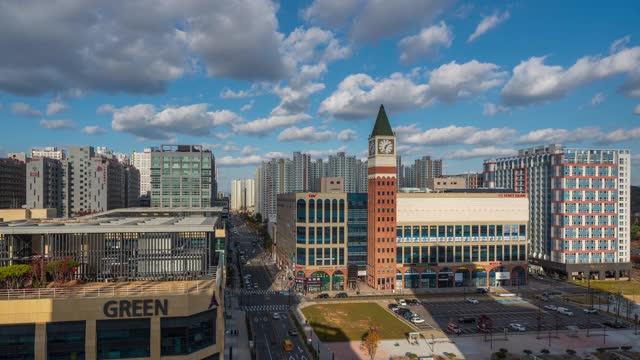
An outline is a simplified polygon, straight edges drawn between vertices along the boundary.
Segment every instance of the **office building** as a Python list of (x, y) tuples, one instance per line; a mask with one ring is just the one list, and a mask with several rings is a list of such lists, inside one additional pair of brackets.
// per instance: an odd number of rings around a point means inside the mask
[(5, 289), (5, 296), (0, 301), (0, 333), (4, 339), (0, 347), (5, 357), (16, 359), (52, 359), (159, 358), (169, 356), (173, 359), (221, 359), (224, 347), (224, 272), (220, 254), (214, 246), (218, 237), (225, 237), (220, 218), (204, 212), (192, 213), (167, 210), (129, 209), (125, 211), (109, 212), (76, 220), (61, 221), (33, 220), (3, 223), (0, 227), (0, 243), (4, 247), (20, 250), (20, 258), (6, 252), (0, 253), (0, 265), (4, 266), (29, 262), (44, 256), (52, 262), (71, 259), (81, 264), (71, 273), (72, 278), (85, 280), (83, 285), (69, 285), (62, 288)]
[(17, 152), (19, 153), (7, 153), (7, 158), (14, 159), (22, 162), (25, 163), (27, 162), (29, 158), (27, 157), (26, 153), (22, 152)]
[(630, 189), (630, 154), (628, 150), (588, 149), (567, 148), (557, 144), (520, 150), (516, 156), (501, 158), (485, 163), (485, 179), (495, 177), (495, 187), (512, 189), (518, 193), (527, 193), (530, 199), (530, 258), (533, 271), (543, 271), (571, 279), (590, 278), (595, 279), (616, 278), (628, 278), (630, 271), (630, 209), (629, 205)]
[(32, 148), (30, 154), (32, 159), (41, 158), (48, 158), (58, 160), (63, 160), (66, 158), (64, 149), (59, 149), (56, 147), (46, 147), (42, 148)]
[(151, 153), (153, 149), (149, 147), (140, 152), (131, 152), (131, 161), (134, 167), (140, 171), (140, 195), (150, 195), (151, 189)]
[(255, 203), (255, 179), (237, 179), (231, 181), (231, 188), (230, 209), (236, 211), (254, 211)]
[(26, 167), (25, 163), (19, 160), (10, 158), (0, 158), (0, 209), (12, 209), (19, 208), (26, 204)]
[(467, 188), (466, 183), (466, 179), (463, 177), (438, 177), (436, 178), (428, 178), (426, 184), (428, 189), (435, 190), (458, 189), (463, 189)]
[(26, 166), (26, 201), (27, 207), (32, 209), (45, 208), (49, 208), (56, 209), (57, 214), (62, 216), (63, 212), (63, 195), (62, 186), (64, 174), (63, 170), (62, 161), (46, 157), (32, 158)]
[(158, 149), (154, 149), (151, 153), (151, 206), (164, 208), (187, 207), (204, 207), (211, 206), (217, 193), (215, 177), (215, 161), (211, 150), (205, 150), (199, 145), (163, 145)]
[[(125, 178), (125, 190), (124, 188), (125, 196), (125, 207), (129, 208), (136, 207), (140, 206), (140, 171), (131, 165), (125, 165), (123, 166)], [(118, 162), (122, 164), (119, 160)]]

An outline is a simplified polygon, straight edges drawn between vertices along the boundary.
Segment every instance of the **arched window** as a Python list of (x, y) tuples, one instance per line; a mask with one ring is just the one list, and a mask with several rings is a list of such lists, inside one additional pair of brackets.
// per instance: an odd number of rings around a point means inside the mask
[(338, 216), (338, 203), (337, 199), (333, 199), (332, 204), (332, 222), (337, 222)]
[(322, 213), (323, 209), (322, 202), (324, 202), (320, 199), (318, 200), (317, 200), (316, 219), (317, 224), (322, 222)]
[(329, 199), (325, 199), (324, 202), (324, 223), (326, 223), (330, 222), (330, 215), (331, 207), (331, 203)]
[(315, 221), (315, 200), (311, 199), (309, 201), (309, 215), (308, 222), (310, 223), (314, 223)]
[(339, 202), (339, 222), (344, 222), (345, 220), (345, 201), (342, 199), (340, 199)]
[(297, 222), (306, 222), (306, 204), (305, 200), (301, 199), (300, 198), (297, 202)]

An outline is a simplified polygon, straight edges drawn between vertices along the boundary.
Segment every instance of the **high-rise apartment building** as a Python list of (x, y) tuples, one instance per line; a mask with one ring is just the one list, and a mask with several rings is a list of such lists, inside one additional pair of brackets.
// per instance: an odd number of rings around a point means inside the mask
[(310, 155), (299, 152), (294, 152), (293, 155), (294, 177), (294, 185), (293, 190), (297, 192), (301, 192), (310, 191), (311, 187), (311, 183), (314, 179), (311, 177), (311, 159)]
[(437, 160), (433, 159), (429, 156), (424, 156), (415, 160), (413, 165), (408, 166), (404, 166), (404, 178), (403, 187), (414, 188), (426, 188), (428, 179), (434, 179), (432, 178), (442, 177), (442, 160)]
[(396, 201), (397, 197), (396, 170), (396, 137), (391, 127), (383, 106), (381, 104), (374, 127), (369, 137), (368, 182), (368, 245), (367, 284), (371, 287), (378, 289), (394, 289), (396, 277), (396, 258), (395, 254), (396, 244), (395, 240), (396, 232)]
[(396, 155), (396, 176), (398, 188), (406, 187), (404, 185), (404, 167), (402, 164), (402, 159), (400, 155)]
[(167, 208), (184, 207), (207, 207), (211, 206), (217, 194), (217, 189), (215, 185), (215, 166), (214, 157), (211, 151), (203, 149), (201, 145), (163, 145), (158, 149), (154, 149), (151, 153), (151, 206)]
[(495, 187), (513, 189), (519, 193), (528, 193), (530, 200), (530, 256), (532, 265), (538, 269), (572, 278), (611, 278), (628, 277), (630, 269), (630, 210), (629, 206), (630, 186), (630, 154), (628, 150), (584, 149), (565, 148), (558, 144), (520, 150), (517, 156), (500, 158), (493, 162), (486, 162), (484, 178), (492, 185), (491, 179), (495, 176)]
[(25, 163), (19, 160), (11, 158), (0, 158), (0, 208), (19, 208), (26, 204), (26, 193)]
[(144, 148), (143, 152), (131, 152), (131, 161), (134, 167), (140, 171), (140, 196), (149, 195), (151, 191), (151, 153), (154, 149), (149, 147), (148, 148)]
[(62, 162), (59, 160), (45, 157), (31, 159), (27, 164), (26, 169), (26, 194), (27, 206), (30, 208), (53, 208), (57, 210), (57, 216), (63, 215), (63, 196), (62, 185), (64, 176)]
[(123, 165), (124, 169), (125, 181), (125, 207), (136, 207), (140, 206), (140, 171), (132, 165)]
[(242, 210), (253, 211), (255, 206), (255, 179), (237, 179), (231, 181), (231, 190), (230, 209), (235, 211)]
[(43, 148), (35, 148), (31, 149), (31, 158), (49, 158), (58, 160), (62, 160), (66, 158), (64, 149), (59, 149), (56, 147), (45, 147)]

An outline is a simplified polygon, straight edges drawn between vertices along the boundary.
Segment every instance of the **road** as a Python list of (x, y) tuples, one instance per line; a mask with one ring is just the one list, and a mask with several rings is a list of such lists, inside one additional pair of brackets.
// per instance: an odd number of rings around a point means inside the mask
[[(261, 241), (251, 229), (237, 217), (233, 216), (230, 219), (230, 245), (233, 250), (231, 259), (237, 263), (243, 283), (240, 298), (240, 306), (248, 314), (253, 332), (257, 360), (311, 360), (300, 336), (289, 336), (289, 330), (296, 328), (288, 313), (289, 308), (297, 304), (296, 296), (289, 296), (289, 293), (275, 290), (274, 281), (269, 274), (266, 266), (274, 266), (261, 246)], [(292, 340), (294, 349), (292, 352), (284, 352), (282, 344), (285, 339)], [(246, 282), (244, 277), (251, 274), (250, 281)], [(280, 318), (276, 320), (273, 315), (277, 313)]]

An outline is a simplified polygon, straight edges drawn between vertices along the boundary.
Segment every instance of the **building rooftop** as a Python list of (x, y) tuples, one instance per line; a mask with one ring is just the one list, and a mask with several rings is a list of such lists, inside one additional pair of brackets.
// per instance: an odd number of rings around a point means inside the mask
[(0, 222), (0, 234), (29, 234), (38, 233), (42, 234), (55, 233), (67, 233), (78, 232), (82, 233), (135, 232), (172, 232), (213, 231), (218, 221), (218, 216), (189, 216), (185, 217), (179, 216), (163, 217), (103, 217), (68, 219), (34, 219)]
[(88, 298), (99, 298), (104, 297), (108, 298), (123, 297), (131, 297), (155, 295), (170, 295), (193, 294), (212, 290), (216, 288), (216, 280), (214, 275), (213, 278), (202, 280), (178, 281), (137, 281), (112, 283), (96, 282), (53, 288), (9, 289), (4, 289), (0, 290), (0, 300), (45, 299)]
[(209, 216), (213, 214), (225, 212), (225, 208), (221, 206), (213, 206), (215, 207), (183, 208), (170, 208), (148, 207), (124, 208), (110, 210), (94, 214), (86, 215), (77, 219), (93, 219), (105, 217), (163, 217), (205, 215)]
[(377, 116), (375, 124), (370, 137), (379, 136), (394, 136), (392, 128), (390, 124), (383, 105), (381, 105)]

